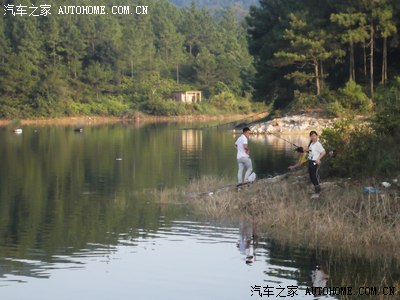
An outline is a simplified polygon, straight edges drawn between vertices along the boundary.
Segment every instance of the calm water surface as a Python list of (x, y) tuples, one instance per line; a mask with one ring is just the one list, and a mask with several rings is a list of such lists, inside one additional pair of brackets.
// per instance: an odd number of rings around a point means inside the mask
[[(200, 176), (212, 175), (236, 178), (236, 154), (233, 144), (238, 135), (229, 130), (209, 129), (188, 129), (188, 124), (156, 124), (139, 126), (123, 125), (85, 127), (83, 133), (77, 133), (70, 127), (24, 127), (22, 135), (16, 135), (8, 128), (0, 128), (0, 153), (2, 160), (0, 171), (0, 299), (255, 299), (270, 298), (315, 299), (305, 293), (306, 287), (312, 286), (314, 280), (324, 281), (331, 286), (378, 286), (385, 276), (396, 280), (400, 275), (390, 262), (336, 256), (326, 253), (291, 247), (283, 247), (256, 230), (256, 225), (240, 220), (236, 222), (221, 220), (212, 222), (195, 217), (184, 205), (167, 205), (155, 200), (151, 192), (166, 187), (181, 186)], [(250, 145), (254, 168), (260, 178), (284, 172), (295, 159), (292, 146), (279, 138), (269, 137), (251, 137)], [(306, 145), (307, 139), (299, 137), (286, 137), (293, 143)], [(315, 271), (316, 263), (323, 269)]]

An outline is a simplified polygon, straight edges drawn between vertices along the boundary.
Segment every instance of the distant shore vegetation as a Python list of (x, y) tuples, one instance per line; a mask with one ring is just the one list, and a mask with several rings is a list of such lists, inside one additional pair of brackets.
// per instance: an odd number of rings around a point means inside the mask
[[(236, 17), (233, 9), (223, 9), (217, 18), (204, 8), (200, 8), (194, 4), (181, 8), (165, 0), (150, 0), (146, 2), (148, 13), (140, 15), (56, 15), (58, 6), (68, 5), (67, 1), (51, 0), (47, 2), (52, 15), (36, 17), (13, 14), (17, 8), (10, 6), (0, 20), (0, 118), (18, 119), (86, 115), (97, 115), (118, 116), (138, 111), (149, 114), (162, 115), (245, 113), (255, 109), (251, 102), (252, 87), (251, 82), (255, 71), (252, 58), (247, 48), (246, 25)], [(200, 90), (204, 100), (194, 106), (172, 101), (172, 91)], [(106, 0), (96, 4), (110, 6), (111, 2)]]
[[(349, 175), (366, 171), (370, 174), (392, 174), (398, 172), (400, 135), (400, 62), (400, 2), (393, 0), (361, 1), (330, 1), (264, 0), (255, 5), (252, 1), (246, 18), (240, 18), (232, 7), (221, 6), (217, 14), (205, 1), (200, 9), (196, 2), (179, 7), (166, 0), (148, 0), (148, 15), (61, 15), (33, 17), (12, 14), (12, 8), (6, 10), (0, 21), (0, 118), (9, 119), (46, 118), (89, 115), (112, 116), (132, 115), (138, 112), (157, 116), (243, 114), (269, 109), (276, 114), (296, 111), (319, 110), (331, 116), (347, 120), (323, 133), (324, 142), (340, 154), (331, 169), (337, 174)], [(202, 103), (181, 103), (173, 100), (173, 91), (202, 91)], [(53, 9), (68, 4), (66, 0), (50, 0), (47, 4)], [(355, 116), (365, 117), (364, 126), (354, 123)], [(104, 0), (97, 5), (111, 6), (112, 2)], [(248, 2), (241, 1), (242, 8)]]
[[(362, 1), (310, 1), (238, 0), (229, 5), (228, 1), (184, 1), (150, 0), (146, 2), (148, 14), (136, 15), (56, 15), (57, 8), (69, 4), (67, 0), (49, 0), (47, 5), (54, 14), (40, 17), (24, 16), (15, 13), (16, 7), (8, 5), (0, 22), (0, 118), (25, 118), (85, 115), (122, 115), (138, 111), (150, 114), (163, 115), (241, 113), (261, 109), (253, 103), (262, 103), (277, 111), (320, 109), (333, 116), (344, 117), (355, 113), (366, 115), (372, 114), (393, 85), (398, 85), (400, 48), (399, 37), (400, 4), (396, 0)], [(191, 106), (172, 102), (172, 91), (202, 90), (204, 103)], [(111, 0), (103, 0), (95, 5), (113, 6)]]

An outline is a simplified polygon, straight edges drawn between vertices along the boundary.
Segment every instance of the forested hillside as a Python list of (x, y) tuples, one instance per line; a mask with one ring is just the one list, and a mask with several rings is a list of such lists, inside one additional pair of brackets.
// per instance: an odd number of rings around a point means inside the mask
[(204, 8), (208, 11), (213, 15), (217, 17), (219, 16), (221, 12), (228, 8), (232, 9), (237, 19), (242, 20), (247, 16), (250, 6), (256, 6), (259, 4), (258, 0), (198, 0), (169, 0), (173, 3), (179, 7), (190, 7), (193, 3), (200, 8)]
[(254, 83), (256, 98), (271, 103), (278, 109), (283, 108), (297, 112), (301, 110), (314, 109), (342, 118), (333, 127), (323, 131), (321, 136), (325, 146), (335, 150), (338, 154), (335, 158), (329, 160), (329, 165), (334, 173), (344, 176), (391, 176), (399, 174), (400, 158), (400, 34), (400, 1), (396, 0), (307, 0), (303, 1), (291, 0), (260, 0), (260, 7), (252, 7), (248, 18), (249, 48), (254, 60), (257, 71)]
[(258, 5), (258, 1), (256, 0), (169, 0), (173, 3), (180, 7), (188, 7), (193, 3), (195, 3), (198, 7), (215, 8), (215, 7), (222, 8), (229, 8), (227, 7), (238, 5), (243, 7), (248, 8), (252, 5)]
[(400, 21), (400, 0), (357, 0), (353, 1), (343, 0), (309, 0), (305, 1), (289, 0), (282, 1), (270, 0), (260, 0), (260, 7), (252, 7), (248, 18), (250, 41), (250, 50), (255, 59), (257, 71), (255, 86), (259, 98), (269, 101), (275, 101), (276, 106), (281, 107), (294, 100), (301, 104), (331, 100), (329, 93), (343, 87), (348, 82), (346, 89), (355, 92), (360, 88), (372, 100), (377, 89), (386, 86), (388, 82), (400, 74), (400, 41), (399, 37)]
[[(112, 114), (117, 115), (138, 110), (160, 114), (175, 114), (184, 113), (181, 108), (166, 100), (171, 98), (171, 92), (175, 90), (198, 89), (203, 91), (204, 98), (223, 108), (227, 102), (237, 110), (241, 104), (235, 100), (251, 91), (250, 82), (253, 72), (252, 59), (248, 52), (245, 27), (237, 21), (231, 10), (226, 10), (218, 21), (206, 10), (193, 5), (185, 8), (178, 8), (166, 0), (148, 0), (148, 14), (118, 15), (114, 14), (96, 15), (58, 14), (59, 7), (72, 4), (64, 0), (50, 0), (45, 3), (51, 6), (51, 16), (34, 16), (24, 15), (15, 7), (4, 6), (0, 20), (0, 117), (4, 118), (71, 115), (84, 114)], [(31, 2), (21, 1), (27, 11), (32, 14)], [(110, 11), (113, 1), (104, 1), (95, 5), (104, 5)], [(194, 109), (201, 110), (202, 106), (194, 106)]]

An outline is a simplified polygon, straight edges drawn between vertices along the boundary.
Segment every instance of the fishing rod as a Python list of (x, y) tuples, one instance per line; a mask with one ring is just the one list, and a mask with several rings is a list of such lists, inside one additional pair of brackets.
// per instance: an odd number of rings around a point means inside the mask
[(279, 136), (271, 132), (268, 132), (268, 134), (270, 134), (290, 144), (297, 148), (299, 147), (299, 146)]
[[(273, 133), (269, 132), (267, 133), (273, 135), (276, 137), (283, 140), (288, 143), (292, 145), (297, 148), (303, 148), (299, 146)], [(332, 158), (336, 157), (337, 154), (335, 149), (333, 149), (329, 151), (326, 151), (329, 157), (327, 158)], [(304, 150), (304, 152), (308, 152), (311, 150)]]
[[(266, 112), (261, 112), (250, 116), (246, 116), (245, 118), (239, 120), (231, 121), (226, 123), (214, 125), (214, 127), (220, 127), (232, 124), (243, 121), (249, 119), (251, 119), (262, 114), (266, 114)], [(248, 125), (247, 123), (244, 125)]]

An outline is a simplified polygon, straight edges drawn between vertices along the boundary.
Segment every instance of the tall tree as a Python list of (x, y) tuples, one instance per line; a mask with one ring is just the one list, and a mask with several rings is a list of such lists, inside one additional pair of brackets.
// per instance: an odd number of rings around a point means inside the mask
[(84, 58), (86, 54), (86, 50), (88, 45), (86, 40), (82, 32), (77, 25), (76, 16), (65, 16), (61, 25), (61, 34), (60, 32), (62, 38), (61, 43), (63, 59), (67, 67), (68, 71), (72, 76), (73, 79), (78, 79), (78, 77), (82, 75), (82, 63)]
[(179, 10), (171, 4), (165, 1), (159, 1), (159, 2), (155, 9), (153, 18), (152, 18), (155, 37), (155, 45), (158, 57), (159, 57), (159, 66), (166, 71), (166, 76), (175, 75), (175, 79), (179, 84), (179, 65), (185, 60), (184, 49), (184, 36), (178, 30), (176, 24), (178, 24), (182, 15), (181, 15)]
[(356, 44), (363, 42), (368, 38), (368, 32), (366, 26), (366, 18), (365, 14), (361, 13), (353, 12), (341, 12), (343, 13), (331, 14), (330, 20), (336, 23), (345, 29), (340, 35), (341, 42), (344, 44), (348, 44), (349, 48), (349, 81), (356, 81), (354, 50)]
[(282, 38), (285, 29), (289, 23), (288, 15), (294, 10), (298, 10), (301, 2), (294, 0), (288, 0), (284, 1), (276, 0), (260, 0), (260, 6), (250, 6), (249, 16), (246, 19), (248, 27), (249, 43), (249, 53), (253, 56), (256, 72), (253, 84), (255, 91), (255, 97), (266, 102), (273, 102), (277, 106), (284, 106), (291, 100), (292, 86), (290, 82), (282, 80), (284, 75), (294, 70), (293, 66), (280, 66), (275, 63), (274, 53), (282, 49), (285, 49), (290, 46), (288, 41)]
[(217, 82), (216, 73), (217, 75), (217, 64), (215, 56), (206, 48), (201, 48), (196, 58), (194, 67), (196, 71), (196, 78), (201, 85), (206, 89), (213, 85)]
[[(317, 95), (320, 95), (321, 91), (321, 80), (320, 71), (321, 63), (327, 59), (332, 55), (326, 47), (326, 32), (320, 29), (316, 29), (300, 17), (293, 14), (291, 14), (289, 28), (284, 31), (284, 38), (290, 41), (290, 46), (287, 52), (282, 50), (275, 53), (275, 55), (280, 65), (295, 65), (299, 68), (294, 72), (290, 73), (287, 77), (301, 82), (310, 78), (309, 73), (306, 71), (311, 65), (314, 73), (313, 77), (315, 82), (315, 90)], [(302, 16), (306, 15), (305, 11)]]
[(377, 19), (378, 21), (377, 26), (377, 30), (383, 40), (382, 59), (382, 65), (381, 84), (385, 84), (388, 79), (388, 69), (387, 56), (388, 48), (387, 43), (388, 37), (394, 35), (397, 31), (396, 25), (393, 16), (393, 9), (390, 4), (386, 2), (377, 11)]
[(37, 18), (31, 17), (13, 17), (8, 23), (10, 34), (10, 42), (13, 54), (10, 56), (9, 63), (6, 69), (7, 87), (6, 86), (7, 91), (15, 96), (23, 96), (28, 104), (32, 98), (28, 100), (27, 96), (31, 94), (39, 81), (43, 71), (42, 67), (45, 60), (45, 53), (43, 36), (42, 36)]
[(242, 90), (248, 90), (249, 86), (249, 82), (252, 78), (253, 71), (252, 58), (248, 53), (246, 35), (245, 29), (241, 23), (235, 18), (233, 9), (229, 8), (223, 13), (222, 18), (219, 24), (219, 40), (223, 47), (222, 52), (218, 54), (217, 58), (218, 68), (218, 74), (219, 80), (223, 82), (233, 90), (238, 93)]

